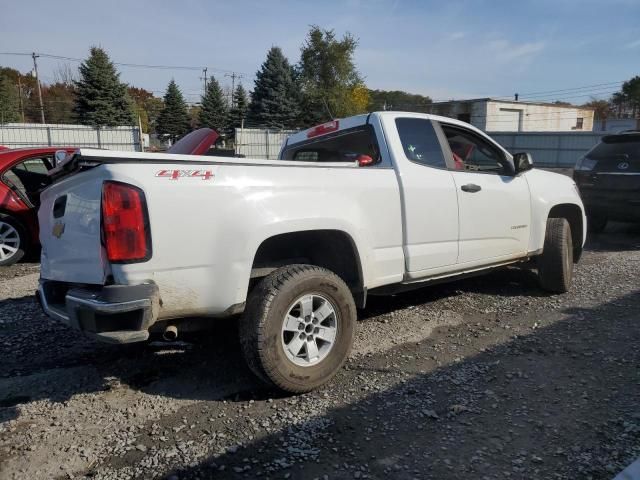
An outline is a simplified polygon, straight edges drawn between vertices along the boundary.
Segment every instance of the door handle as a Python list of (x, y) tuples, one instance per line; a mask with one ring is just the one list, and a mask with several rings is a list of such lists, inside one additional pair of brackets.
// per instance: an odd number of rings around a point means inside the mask
[(477, 192), (481, 190), (481, 186), (474, 184), (467, 184), (462, 186), (461, 185), (461, 190), (467, 192), (473, 193)]

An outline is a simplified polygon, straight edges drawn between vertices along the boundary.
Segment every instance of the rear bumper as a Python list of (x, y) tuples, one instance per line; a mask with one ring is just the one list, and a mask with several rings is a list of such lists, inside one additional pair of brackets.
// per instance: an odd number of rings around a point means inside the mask
[(48, 316), (84, 333), (91, 338), (110, 343), (133, 343), (147, 340), (149, 336), (149, 328), (156, 322), (159, 309), (159, 294), (157, 285), (151, 283), (136, 285), (84, 286), (77, 286), (49, 280), (41, 280), (36, 294), (44, 311)]
[(626, 175), (607, 173), (584, 173), (576, 172), (574, 176), (580, 192), (587, 214), (604, 216), (613, 220), (628, 221), (640, 221), (640, 174), (630, 174)]
[(587, 214), (594, 215), (601, 215), (613, 220), (635, 222), (640, 221), (640, 192), (623, 192), (608, 191), (591, 192), (587, 191), (582, 194), (582, 198)]

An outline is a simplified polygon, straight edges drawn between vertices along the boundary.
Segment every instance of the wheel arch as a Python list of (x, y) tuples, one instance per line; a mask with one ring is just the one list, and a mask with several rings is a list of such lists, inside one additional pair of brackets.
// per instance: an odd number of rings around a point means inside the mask
[(582, 208), (578, 205), (573, 203), (564, 203), (553, 206), (549, 211), (548, 218), (564, 218), (568, 221), (571, 228), (573, 248), (573, 258), (575, 264), (580, 258), (583, 251), (583, 242), (584, 216)]
[(357, 306), (363, 307), (366, 300), (366, 290), (364, 286), (364, 278), (363, 265), (357, 245), (353, 237), (344, 230), (332, 229), (314, 229), (297, 231), (275, 234), (263, 240), (256, 249), (252, 263), (250, 289), (254, 286), (256, 281), (284, 265), (298, 263), (306, 263), (326, 268), (337, 274), (347, 285), (351, 291)]

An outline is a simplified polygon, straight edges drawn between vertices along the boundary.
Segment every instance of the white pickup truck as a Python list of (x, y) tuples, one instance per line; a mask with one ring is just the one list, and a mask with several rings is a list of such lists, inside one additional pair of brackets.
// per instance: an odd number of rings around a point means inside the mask
[(330, 380), (349, 354), (358, 307), (364, 307), (367, 295), (388, 294), (531, 260), (536, 262), (542, 289), (560, 293), (570, 288), (573, 265), (581, 255), (586, 233), (585, 211), (574, 182), (566, 176), (533, 169), (528, 153), (511, 155), (485, 134), (464, 122), (430, 115), (396, 112), (380, 112), (332, 121), (288, 137), (278, 160), (263, 160), (81, 149), (58, 170), (51, 186), (42, 193), (39, 216), (42, 251), (41, 279), (38, 294), (45, 313), (95, 338), (118, 343), (144, 341), (155, 331), (173, 339), (181, 331), (192, 330), (221, 317), (238, 315), (242, 349), (249, 366), (261, 379), (289, 392), (306, 392)]

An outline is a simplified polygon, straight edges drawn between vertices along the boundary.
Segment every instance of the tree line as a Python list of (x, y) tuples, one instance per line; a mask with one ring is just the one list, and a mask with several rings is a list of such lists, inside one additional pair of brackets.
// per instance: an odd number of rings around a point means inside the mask
[(608, 100), (598, 100), (594, 99), (583, 106), (594, 109), (595, 114), (595, 118), (603, 120), (611, 118), (640, 118), (640, 76), (635, 76), (623, 83), (620, 90), (612, 95)]

